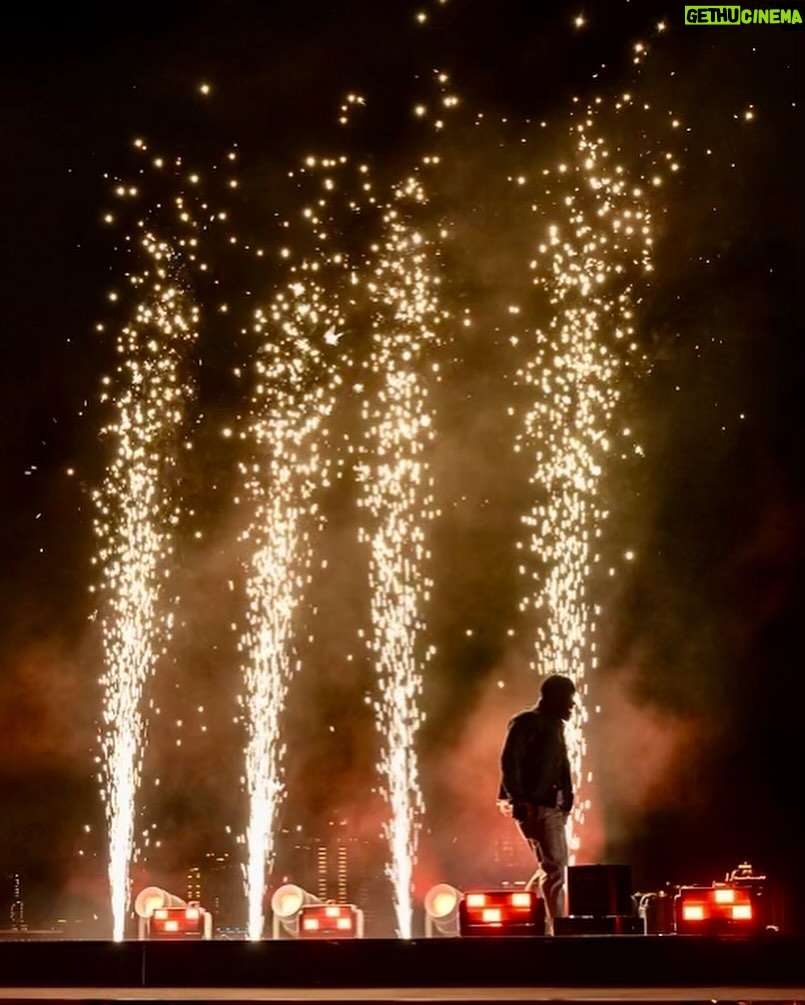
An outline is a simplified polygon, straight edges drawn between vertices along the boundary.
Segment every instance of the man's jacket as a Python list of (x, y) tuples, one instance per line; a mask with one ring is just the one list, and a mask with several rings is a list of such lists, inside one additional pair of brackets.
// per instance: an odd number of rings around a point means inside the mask
[(501, 755), (502, 779), (500, 797), (509, 800), (515, 805), (523, 803), (554, 808), (560, 805), (565, 812), (569, 812), (573, 804), (573, 790), (562, 720), (536, 708), (527, 709), (519, 713), (511, 720)]

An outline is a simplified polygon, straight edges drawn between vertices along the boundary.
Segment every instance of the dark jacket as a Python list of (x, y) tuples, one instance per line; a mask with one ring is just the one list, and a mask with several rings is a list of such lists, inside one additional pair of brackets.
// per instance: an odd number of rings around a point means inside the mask
[(561, 808), (568, 813), (573, 806), (573, 790), (562, 720), (537, 707), (521, 711), (511, 720), (501, 755), (502, 778), (499, 798), (510, 800), (514, 804), (523, 803), (554, 808), (558, 805), (558, 794), (562, 793)]

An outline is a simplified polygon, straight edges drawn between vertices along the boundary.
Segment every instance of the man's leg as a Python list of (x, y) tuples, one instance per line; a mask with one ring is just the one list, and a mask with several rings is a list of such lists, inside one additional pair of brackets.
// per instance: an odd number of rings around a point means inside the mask
[(566, 814), (558, 809), (538, 807), (538, 854), (542, 876), (540, 882), (540, 887), (546, 910), (546, 934), (554, 934), (553, 918), (565, 917), (565, 883), (568, 854), (566, 832)]
[[(544, 889), (546, 878), (546, 873), (542, 865), (543, 855), (540, 839), (544, 829), (540, 815), (541, 810), (536, 806), (520, 804), (515, 818), (521, 833), (534, 855), (536, 860), (537, 866), (536, 870), (526, 883), (525, 890), (536, 890), (545, 905), (545, 899)], [(552, 934), (552, 927), (546, 905), (545, 918), (545, 928), (546, 934)]]
[(537, 859), (537, 869), (529, 879), (525, 885), (525, 890), (537, 890), (541, 897), (545, 874), (539, 860), (538, 844), (534, 841), (530, 840), (528, 842)]

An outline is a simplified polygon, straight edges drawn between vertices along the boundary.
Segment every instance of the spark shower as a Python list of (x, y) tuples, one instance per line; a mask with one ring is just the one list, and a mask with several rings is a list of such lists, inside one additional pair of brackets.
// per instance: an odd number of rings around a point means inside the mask
[[(305, 671), (296, 654), (295, 633), (324, 522), (320, 497), (335, 475), (351, 467), (357, 476), (360, 532), (370, 592), (368, 648), (374, 666), (379, 788), (386, 802), (387, 869), (400, 938), (411, 937), (413, 873), (424, 815), (417, 741), (431, 645), (426, 614), (433, 584), (427, 527), (442, 515), (435, 509), (430, 449), (439, 436), (439, 416), (430, 392), (450, 376), (449, 363), (474, 312), (459, 308), (461, 278), (446, 272), (442, 257), (461, 221), (459, 208), (439, 200), (455, 169), (445, 122), (460, 103), (446, 75), (437, 73), (432, 101), (415, 106), (425, 148), (392, 185), (376, 180), (367, 160), (351, 155), (306, 158), (296, 171), (307, 198), (287, 216), (275, 247), (239, 236), (225, 199), (239, 188), (235, 149), (206, 176), (136, 140), (142, 178), (136, 187), (120, 182), (114, 194), (123, 205), (108, 221), (135, 216), (126, 245), (139, 266), (127, 274), (134, 304), (117, 337), (118, 368), (104, 383), (103, 400), (112, 417), (103, 428), (109, 447), (106, 476), (94, 495), (104, 665), (100, 776), (106, 811), (114, 939), (124, 938), (139, 788), (148, 729), (148, 683), (171, 640), (173, 538), (185, 517), (175, 457), (190, 444), (194, 390), (190, 370), (208, 314), (226, 314), (242, 292), (216, 289), (217, 306), (198, 288), (215, 275), (222, 246), (286, 272), (267, 304), (249, 308), (250, 386), (234, 429), (240, 455), (238, 501), (247, 525), (234, 543), (243, 571), (242, 617), (238, 625), (244, 731), (244, 783), (249, 807), (243, 843), (249, 937), (263, 937), (265, 888), (274, 856), (279, 814), (285, 795), (283, 713), (292, 676)], [(504, 398), (526, 390), (528, 402), (510, 447), (528, 458), (532, 504), (522, 515), (524, 535), (513, 561), (527, 578), (521, 607), (537, 674), (568, 673), (577, 678), (583, 708), (568, 733), (572, 766), (582, 794), (574, 814), (571, 847), (578, 848), (593, 781), (584, 764), (587, 678), (595, 668), (595, 608), (590, 587), (605, 518), (599, 491), (609, 462), (623, 372), (639, 359), (634, 339), (633, 288), (651, 273), (651, 192), (676, 165), (666, 136), (631, 151), (606, 140), (604, 116), (652, 116), (628, 94), (572, 112), (560, 132), (561, 161), (548, 165), (539, 145), (497, 154), (488, 142), (489, 199), (502, 191), (517, 203), (518, 243), (530, 249), (513, 281), (521, 302), (501, 313), (493, 329), (507, 337), (512, 352), (497, 376)], [(361, 431), (345, 445), (330, 428), (341, 403), (353, 393), (361, 398)], [(342, 125), (361, 113), (366, 99), (352, 93), (340, 108)], [(171, 198), (147, 207), (150, 176), (169, 186)], [(500, 305), (480, 305), (479, 314), (494, 315)], [(528, 161), (521, 174), (511, 174), (511, 163)]]

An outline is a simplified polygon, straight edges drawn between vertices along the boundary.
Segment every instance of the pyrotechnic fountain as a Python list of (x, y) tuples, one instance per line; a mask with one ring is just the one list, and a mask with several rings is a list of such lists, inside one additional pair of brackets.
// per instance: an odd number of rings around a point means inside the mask
[(378, 731), (381, 738), (380, 769), (390, 816), (383, 829), (391, 850), (387, 873), (393, 887), (399, 936), (411, 938), (412, 878), (420, 816), (423, 810), (415, 742), (420, 723), (421, 661), (422, 610), (430, 585), (426, 570), (427, 552), (423, 524), (432, 514), (431, 480), (424, 449), (434, 434), (423, 373), (427, 349), (437, 338), (436, 329), (444, 316), (437, 299), (438, 278), (433, 272), (427, 243), (421, 232), (405, 221), (404, 201), (426, 202), (422, 184), (411, 177), (395, 191), (397, 201), (385, 211), (386, 236), (369, 287), (373, 307), (371, 369), (380, 382), (373, 398), (365, 403), (363, 416), (367, 432), (361, 470), (364, 495), (362, 502), (369, 514), (361, 536), (370, 546), (370, 575), (373, 634), (371, 643), (380, 694), (375, 706)]
[[(535, 395), (516, 446), (533, 457), (534, 502), (523, 523), (531, 529), (526, 545), (539, 571), (533, 572), (534, 586), (521, 606), (537, 612), (534, 666), (541, 675), (568, 674), (579, 684), (579, 709), (566, 730), (571, 766), (580, 786), (570, 839), (571, 853), (579, 848), (578, 830), (584, 823), (592, 774), (584, 771), (587, 676), (597, 665), (595, 641), (596, 610), (591, 595), (591, 576), (606, 514), (600, 497), (611, 441), (622, 373), (636, 347), (632, 322), (632, 292), (636, 276), (651, 272), (651, 221), (646, 192), (647, 185), (661, 183), (658, 174), (649, 183), (631, 180), (627, 168), (616, 162), (599, 133), (595, 108), (590, 108), (574, 128), (575, 145), (568, 160), (552, 172), (542, 188), (556, 192), (549, 206), (531, 206), (543, 219), (543, 237), (530, 267), (535, 271), (534, 284), (545, 292), (550, 323), (533, 331), (533, 354), (517, 377)], [(631, 102), (627, 95), (616, 106), (619, 111)]]
[[(135, 302), (130, 309), (128, 295), (111, 292), (110, 300), (129, 310), (135, 320), (122, 326), (114, 346), (119, 360), (114, 377), (104, 377), (101, 401), (113, 414), (101, 431), (110, 444), (105, 478), (93, 495), (98, 553), (92, 562), (98, 566), (103, 655), (100, 777), (109, 837), (109, 874), (114, 939), (123, 939), (129, 898), (129, 868), (135, 851), (134, 826), (148, 724), (144, 709), (146, 685), (170, 639), (176, 598), (163, 588), (174, 566), (174, 536), (184, 509), (177, 485), (180, 455), (190, 449), (188, 403), (195, 389), (187, 376), (188, 359), (197, 347), (201, 311), (189, 289), (197, 276), (208, 275), (208, 265), (201, 253), (201, 238), (210, 227), (227, 220), (226, 212), (212, 211), (200, 191), (201, 176), (186, 169), (180, 156), (171, 160), (151, 154), (147, 141), (137, 138), (132, 145), (140, 158), (147, 157), (158, 184), (169, 185), (170, 198), (150, 203), (143, 214), (141, 187), (118, 182), (112, 190), (121, 210), (105, 214), (106, 224), (130, 223), (130, 231), (122, 233), (122, 245), (134, 263), (125, 274)], [(234, 162), (236, 155), (230, 150), (226, 160)]]
[(293, 671), (294, 613), (308, 577), (311, 558), (310, 532), (318, 517), (314, 491), (327, 481), (329, 460), (319, 449), (341, 380), (339, 371), (327, 372), (326, 348), (337, 343), (334, 330), (342, 321), (332, 302), (323, 305), (321, 276), (297, 281), (275, 299), (269, 319), (259, 310), (253, 330), (263, 340), (257, 369), (259, 383), (251, 401), (251, 415), (246, 434), (251, 460), (240, 466), (246, 495), (252, 507), (251, 525), (242, 538), (251, 551), (246, 563), (247, 628), (239, 645), (247, 660), (244, 669), (246, 691), (244, 703), (247, 723), (246, 779), (249, 801), (246, 880), (249, 938), (260, 939), (264, 928), (263, 903), (266, 863), (272, 860), (277, 811), (283, 794), (281, 720), (288, 684)]
[(122, 329), (117, 346), (122, 359), (106, 397), (114, 397), (114, 416), (104, 430), (113, 452), (102, 487), (93, 494), (98, 512), (94, 524), (99, 543), (100, 587), (103, 595), (102, 636), (105, 669), (101, 681), (104, 689), (101, 743), (103, 757), (101, 774), (109, 840), (109, 877), (115, 941), (122, 939), (129, 898), (129, 866), (134, 848), (135, 797), (139, 786), (147, 724), (142, 711), (143, 690), (169, 633), (170, 618), (160, 611), (162, 582), (169, 572), (171, 553), (171, 526), (179, 515), (169, 496), (169, 471), (174, 462), (175, 433), (182, 418), (186, 391), (179, 374), (182, 354), (194, 339), (199, 317), (174, 275), (175, 250), (149, 233), (140, 242), (151, 267), (135, 280), (135, 287), (144, 289), (132, 324)]

